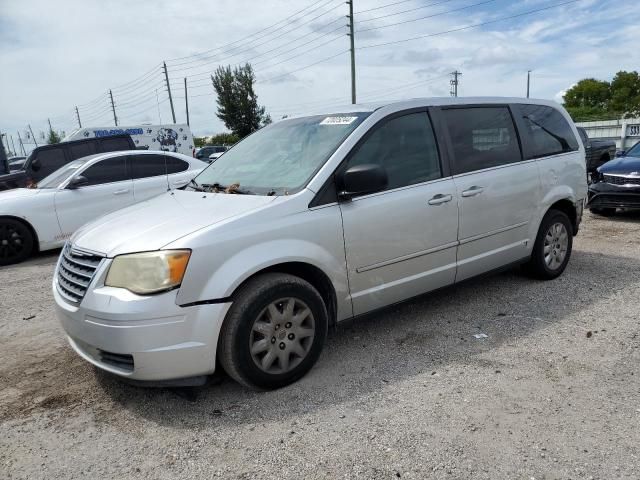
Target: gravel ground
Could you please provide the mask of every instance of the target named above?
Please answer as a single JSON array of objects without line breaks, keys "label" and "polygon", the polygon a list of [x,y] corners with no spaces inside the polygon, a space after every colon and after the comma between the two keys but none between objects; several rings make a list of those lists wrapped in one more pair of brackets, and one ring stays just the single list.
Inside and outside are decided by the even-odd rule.
[{"label": "gravel ground", "polygon": [[[625,214],[608,220],[587,214],[566,273],[556,281],[538,283],[514,271],[480,279],[407,303],[379,315],[342,324],[330,337],[317,366],[300,383],[268,394],[248,391],[226,378],[196,390],[144,389],[128,385],[94,369],[71,352],[53,315],[50,282],[57,253],[42,255],[22,265],[0,269],[0,478],[48,479],[55,478],[173,479],[214,478],[421,478],[525,479],[640,478],[640,215]],[[476,333],[486,333],[487,339],[475,339]]]}]

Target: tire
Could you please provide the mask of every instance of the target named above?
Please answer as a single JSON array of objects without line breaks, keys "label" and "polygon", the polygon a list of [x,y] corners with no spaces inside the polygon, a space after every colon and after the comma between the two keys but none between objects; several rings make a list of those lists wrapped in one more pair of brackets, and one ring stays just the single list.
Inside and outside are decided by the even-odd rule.
[{"label": "tire", "polygon": [[326,339],[328,326],[328,314],[323,299],[315,288],[303,279],[289,274],[267,273],[249,280],[234,296],[233,304],[224,321],[218,343],[218,358],[227,374],[244,386],[258,390],[270,390],[280,388],[295,382],[307,373],[317,361]]},{"label": "tire", "polygon": [[608,217],[614,216],[616,213],[616,209],[614,208],[590,208],[590,212],[594,214],[603,216]]},{"label": "tire", "polygon": [[30,256],[33,250],[34,244],[34,237],[27,225],[20,221],[10,218],[0,219],[0,266],[4,266],[14,264],[21,262]]},{"label": "tire", "polygon": [[546,280],[553,280],[563,273],[569,261],[572,252],[573,228],[567,214],[558,210],[552,209],[546,213],[540,225],[530,260],[524,266],[525,271],[535,278]]}]

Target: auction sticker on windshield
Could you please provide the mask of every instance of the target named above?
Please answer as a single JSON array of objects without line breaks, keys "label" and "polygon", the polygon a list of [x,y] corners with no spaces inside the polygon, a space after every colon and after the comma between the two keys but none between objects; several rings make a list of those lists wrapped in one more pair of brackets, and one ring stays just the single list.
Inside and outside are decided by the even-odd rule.
[{"label": "auction sticker on windshield", "polygon": [[335,116],[331,117],[326,117],[319,125],[348,125],[354,122],[358,117],[350,116]]}]

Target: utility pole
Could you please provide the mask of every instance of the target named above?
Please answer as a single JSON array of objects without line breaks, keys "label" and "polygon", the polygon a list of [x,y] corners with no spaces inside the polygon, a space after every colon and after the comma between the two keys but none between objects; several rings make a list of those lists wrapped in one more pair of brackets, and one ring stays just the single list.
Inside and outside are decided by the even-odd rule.
[{"label": "utility pole", "polygon": [[185,105],[186,111],[186,115],[187,125],[190,126],[189,115],[188,97],[187,84],[187,79],[185,76],[184,81]]},{"label": "utility pole", "polygon": [[346,2],[349,6],[349,15],[346,17],[349,18],[349,33],[347,34],[350,38],[350,46],[351,68],[351,92],[352,104],[356,104],[356,78],[355,55],[355,48],[354,25],[353,0],[350,0]]},{"label": "utility pole", "polygon": [[26,151],[24,147],[24,145],[21,138],[20,133],[18,130],[17,133],[19,141],[20,146],[22,150],[23,155],[27,156],[26,155]]},{"label": "utility pole", "polygon": [[31,127],[29,123],[28,127],[32,137],[33,141],[35,145],[35,147],[39,147],[38,146],[35,136]]},{"label": "utility pole", "polygon": [[82,126],[80,118],[79,111],[77,106],[75,106],[76,117],[78,122],[79,128],[82,128]]},{"label": "utility pole", "polygon": [[51,123],[49,118],[47,118],[48,123],[50,131],[49,129],[50,133],[51,132],[53,131]]},{"label": "utility pole", "polygon": [[112,92],[111,88],[109,91],[110,100],[112,108],[114,119],[115,126],[118,126],[118,121],[117,119],[115,107]]},{"label": "utility pole", "polygon": [[18,155],[17,150],[16,151],[15,146],[12,135],[9,135],[10,141],[11,141],[12,149],[14,155]]},{"label": "utility pole", "polygon": [[458,97],[458,88],[459,82],[458,77],[463,75],[462,74],[462,73],[457,70],[453,72],[450,74],[454,77],[453,78],[450,82],[451,88],[450,93],[452,97]]},{"label": "utility pole", "polygon": [[527,90],[526,97],[529,98],[530,98],[530,78],[531,70],[528,70],[527,73]]},{"label": "utility pole", "polygon": [[167,68],[166,63],[167,62],[163,62],[163,66],[165,77],[167,89],[168,92],[171,109],[173,121],[174,124],[176,124],[176,120],[171,90],[169,81]]}]

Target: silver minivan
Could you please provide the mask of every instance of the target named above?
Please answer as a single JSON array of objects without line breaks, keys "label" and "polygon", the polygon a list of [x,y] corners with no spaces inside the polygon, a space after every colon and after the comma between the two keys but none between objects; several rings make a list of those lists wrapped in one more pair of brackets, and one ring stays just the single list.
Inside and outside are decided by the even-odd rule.
[{"label": "silver minivan", "polygon": [[435,98],[371,105],[352,105],[340,110],[279,121],[244,139],[203,171],[184,189],[172,191],[89,223],[74,234],[61,253],[53,283],[57,314],[73,349],[90,363],[125,378],[180,384],[199,384],[220,365],[231,377],[251,388],[272,389],[294,382],[310,370],[319,357],[330,325],[516,263],[540,279],[554,279],[562,273],[570,258],[573,236],[577,234],[587,191],[584,150],[571,119],[562,107],[550,101],[509,98]]}]

